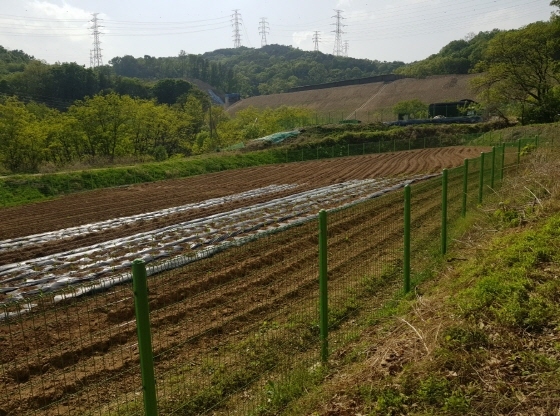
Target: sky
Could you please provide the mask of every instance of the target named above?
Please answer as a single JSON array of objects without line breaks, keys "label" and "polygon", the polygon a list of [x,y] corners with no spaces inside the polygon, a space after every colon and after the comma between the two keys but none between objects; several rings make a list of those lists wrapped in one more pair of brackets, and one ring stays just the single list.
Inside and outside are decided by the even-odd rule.
[{"label": "sky", "polygon": [[90,52],[93,48],[93,13],[97,13],[100,45],[103,63],[107,65],[112,57],[128,55],[137,57],[148,55],[158,57],[177,56],[182,49],[187,53],[200,54],[218,49],[234,47],[234,17],[237,12],[241,46],[259,48],[264,41],[262,32],[266,33],[266,44],[290,45],[305,50],[313,50],[315,46],[313,39],[317,31],[319,51],[333,54],[335,43],[336,15],[340,16],[341,41],[348,44],[346,54],[351,57],[383,61],[397,61],[410,62],[423,59],[435,53],[452,40],[465,39],[475,33],[495,29],[514,29],[539,20],[548,20],[553,9],[547,0],[268,0],[0,0],[0,45],[8,49],[19,49],[48,63],[63,62],[76,62],[81,65],[90,66]]}]

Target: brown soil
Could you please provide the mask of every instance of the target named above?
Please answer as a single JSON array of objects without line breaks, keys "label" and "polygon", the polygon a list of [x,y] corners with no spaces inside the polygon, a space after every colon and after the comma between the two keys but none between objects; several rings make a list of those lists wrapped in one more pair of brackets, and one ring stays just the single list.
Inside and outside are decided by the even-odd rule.
[{"label": "brown soil", "polygon": [[432,76],[421,79],[406,78],[387,83],[374,83],[305,91],[250,97],[232,105],[227,111],[233,113],[251,106],[258,108],[276,108],[284,105],[288,106],[303,107],[323,115],[330,113],[333,120],[339,120],[345,118],[357,118],[364,122],[377,120],[373,114],[383,112],[384,121],[395,119],[391,109],[396,103],[407,100],[418,99],[427,104],[436,102],[453,101],[464,99],[476,99],[475,95],[470,88],[470,81],[478,75],[452,75]]},{"label": "brown soil", "polygon": [[[128,284],[101,294],[54,306],[48,298],[33,300],[39,305],[19,319],[0,322],[0,380],[4,387],[0,393],[0,414],[16,415],[34,411],[44,414],[77,414],[113,403],[123,394],[139,390],[137,342],[132,293]],[[184,366],[187,354],[194,364],[214,346],[247,332],[254,325],[290,309],[294,302],[312,295],[316,290],[317,248],[316,225],[302,226],[192,264],[150,279],[150,304],[155,355],[165,354],[165,359],[157,360],[157,375],[171,368]],[[291,192],[349,180],[420,173],[432,173],[461,164],[464,159],[479,155],[482,149],[455,147],[288,164],[244,169],[172,181],[71,195],[57,200],[0,211],[0,234],[13,237],[174,206],[243,191],[270,184],[297,183],[303,186]],[[380,199],[374,207],[350,210],[343,215],[334,215],[328,230],[334,236],[330,241],[329,271],[334,284],[361,270],[374,253],[384,253],[384,248],[400,242],[400,231],[396,227],[380,234],[378,225],[400,223],[401,209],[391,205],[402,198]],[[426,197],[426,202],[416,216],[431,218],[438,199]],[[135,228],[115,231],[92,237],[100,240],[139,231]],[[76,246],[80,241],[66,242],[45,249],[52,250]],[[226,204],[219,209],[229,210],[232,206]],[[160,227],[160,223],[140,227]]]}]

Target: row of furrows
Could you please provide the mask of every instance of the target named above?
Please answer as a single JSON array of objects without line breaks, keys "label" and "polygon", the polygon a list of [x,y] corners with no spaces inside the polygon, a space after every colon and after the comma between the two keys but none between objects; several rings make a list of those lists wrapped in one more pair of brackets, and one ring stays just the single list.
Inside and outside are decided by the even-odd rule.
[{"label": "row of furrows", "polygon": [[[231,238],[238,239],[239,234],[251,233],[258,228],[283,225],[281,223],[294,221],[297,217],[306,216],[319,205],[328,206],[350,202],[371,186],[370,192],[383,192],[384,188],[388,189],[399,185],[384,181],[375,181],[369,180],[344,183],[296,194],[229,212],[230,218],[224,213],[158,229],[152,232],[144,233],[100,244],[27,261],[0,266],[0,274],[5,288],[1,289],[13,296],[28,296],[38,292],[49,292],[56,288],[84,280],[96,280],[101,276],[106,277],[119,271],[128,266],[133,256],[148,257],[150,261],[177,254],[177,250],[189,250],[201,245],[219,243],[224,239]],[[139,249],[139,245],[150,245],[147,249],[143,247]],[[294,213],[294,203],[297,207]],[[49,273],[41,275],[43,271]]]},{"label": "row of furrows", "polygon": [[[238,322],[250,321],[251,317],[259,318],[260,322],[271,319],[269,313],[278,314],[277,305],[282,305],[291,300],[296,301],[300,299],[312,297],[317,288],[316,271],[309,270],[302,276],[301,272],[292,277],[294,283],[286,289],[286,281],[279,282],[273,278],[279,274],[287,276],[286,270],[280,269],[270,273],[268,278],[260,282],[261,288],[261,294],[252,291],[251,304],[255,304],[255,296],[266,300],[244,312],[229,315],[221,322],[210,322],[207,327],[200,328],[200,322],[195,321],[196,308],[189,317],[186,308],[179,312],[179,316],[174,315],[171,322],[175,322],[176,328],[183,328],[191,323],[196,327],[197,331],[188,335],[188,342],[185,341],[185,334],[167,325],[163,326],[167,335],[176,332],[174,343],[168,343],[160,349],[164,352],[172,350],[175,357],[181,357],[187,354],[190,348],[189,344],[203,336],[211,337],[217,333],[230,333],[244,330]],[[339,279],[351,273],[349,269],[344,275],[337,273],[347,265],[357,266],[356,260],[371,257],[374,249],[379,250],[386,245],[392,246],[400,233],[397,231],[383,236],[380,240],[366,239],[370,242],[366,245],[360,244],[356,250],[351,250],[352,256],[340,256],[340,259],[332,260],[330,281],[333,283]],[[220,300],[237,299],[235,295],[229,292],[224,297],[211,304],[200,304],[201,310],[208,311],[213,307],[225,308],[226,303],[220,304]],[[317,258],[314,244],[310,253],[300,261],[307,265]],[[241,310],[240,306],[245,305],[243,299],[239,299],[234,303],[227,304],[228,309],[236,311]],[[279,296],[269,296],[278,292],[272,286],[281,284],[285,291]],[[352,236],[359,234],[363,235],[363,229],[360,222],[356,224],[357,232],[353,232]],[[169,354],[165,354],[164,366],[169,368],[170,364]],[[346,245],[345,238],[339,238],[338,244]]]},{"label": "row of furrows", "polygon": [[[225,293],[225,289],[221,296],[212,300],[204,300],[199,304],[193,304],[180,313],[180,316],[164,316],[162,322],[158,322],[160,319],[154,319],[154,328],[165,327],[167,332],[171,329],[164,325],[170,322],[177,322],[188,318],[188,309],[195,311],[200,310],[206,310],[217,304],[221,304],[221,301],[233,298],[235,299],[237,294],[248,293],[252,293],[249,289],[255,285],[259,287],[266,286],[270,282],[275,281],[274,277],[279,275],[286,276],[295,269],[301,269],[301,264],[306,264],[313,263],[316,256],[316,245],[308,242],[307,254],[298,261],[299,265],[290,264],[277,271],[272,272],[267,276],[261,276],[259,280],[252,283],[251,286],[237,286],[236,293]],[[269,292],[266,297],[269,305],[273,305],[286,298],[294,296],[293,293],[288,292],[280,298],[276,296],[271,297]],[[209,322],[206,327],[197,325],[197,329],[203,333],[210,331],[215,331],[222,324]],[[363,248],[357,251],[351,258],[357,258],[362,256],[366,253],[371,253],[371,248],[379,244],[373,241],[367,248]],[[127,343],[126,338],[134,336],[134,328],[128,330],[126,335],[121,332],[118,336],[121,341],[113,344]],[[356,235],[362,232],[361,224],[363,219],[358,220],[354,219],[355,229],[350,239],[354,240]],[[262,305],[253,308],[248,312],[251,314],[257,314],[270,308]],[[111,342],[100,345],[91,345],[88,349],[93,352],[97,349],[103,350],[109,343],[109,350],[112,344]],[[227,321],[231,322],[236,317],[240,317],[247,314],[240,312],[229,317]],[[296,286],[291,292],[297,292],[306,286],[297,285],[297,282],[302,283],[299,279],[296,279]],[[240,305],[236,305],[231,309],[243,311],[243,301]],[[315,282],[317,276],[311,276],[308,280],[309,284]],[[301,252],[301,244],[294,244],[295,249]],[[80,353],[76,352],[68,357],[79,357]],[[348,263],[348,258],[340,260],[344,263]],[[332,271],[336,272],[338,266],[334,265]],[[112,371],[119,372],[118,366]],[[74,364],[70,359],[69,364]],[[240,282],[236,281],[235,286]],[[251,303],[255,303],[253,298]],[[399,233],[396,230],[395,235]],[[340,221],[344,223],[348,221]],[[94,335],[93,338],[98,338]],[[66,358],[62,357],[63,361]]]},{"label": "row of furrows", "polygon": [[[173,190],[173,195],[186,196],[208,194],[213,195],[212,190],[200,183],[198,179],[202,176],[192,176],[183,178],[147,183],[134,184],[110,188],[97,189],[83,192],[67,194],[64,198],[70,201],[76,200],[80,201],[85,197],[94,205],[89,207],[84,207],[84,212],[87,211],[95,212],[95,206],[108,210],[112,207],[119,207],[122,202],[128,202],[141,204],[144,201],[153,206],[158,205],[159,199],[157,194],[151,191],[159,189],[164,189],[167,194],[169,190]],[[248,169],[238,169],[213,173],[204,175],[207,180],[218,181],[225,186],[229,186],[232,183],[237,181],[235,177],[238,173]],[[131,191],[142,193],[143,200],[130,200],[130,195]],[[107,199],[105,194],[116,191],[120,191],[116,193],[114,198]],[[32,210],[40,215],[44,212],[38,206],[39,210]],[[203,198],[211,198],[214,196],[206,196]],[[248,189],[252,188],[250,185]]]},{"label": "row of furrows", "polygon": [[[53,216],[53,204],[59,208],[59,217],[52,220],[72,222],[76,225],[91,222],[85,219],[94,217],[98,221],[126,215],[131,215],[146,212],[145,207],[151,207],[152,210],[170,208],[174,206],[174,201],[181,201],[180,204],[199,201],[224,195],[223,189],[230,189],[232,193],[250,190],[263,184],[269,185],[277,179],[285,183],[289,178],[279,165],[274,167],[277,172],[274,176],[267,175],[265,179],[256,180],[252,177],[250,168],[204,175],[204,182],[200,176],[167,181],[164,185],[160,182],[130,186],[123,188],[101,189],[78,194],[72,194],[64,197],[64,205],[60,207],[62,201],[49,201],[29,207],[8,208],[0,211],[0,221],[2,221],[2,233],[11,237],[14,230],[18,232],[23,227],[28,228],[29,221],[39,224],[46,219]],[[220,183],[220,188],[213,190],[207,186],[209,181],[215,181]],[[24,211],[24,220],[18,211]]]},{"label": "row of furrows", "polygon": [[[253,257],[243,263],[241,268],[236,262],[233,265],[222,270],[218,273],[212,275],[210,279],[192,279],[188,281],[188,285],[182,288],[179,281],[171,280],[167,283],[158,287],[154,287],[153,292],[152,309],[158,309],[168,304],[176,302],[177,299],[182,299],[187,293],[192,296],[201,292],[209,290],[226,283],[246,274],[244,270],[249,270],[260,264],[264,264],[268,265],[278,261],[278,255],[277,250],[273,248],[268,253],[259,253],[259,257]],[[334,235],[338,234],[340,235],[357,224],[361,224],[369,219],[369,213],[358,213],[362,215],[354,215],[351,220],[346,220],[330,225],[329,229],[329,233]],[[392,211],[386,210],[387,204],[377,204],[374,209],[381,212],[381,214],[377,214],[376,221],[381,224],[391,222]],[[133,315],[133,309],[130,301],[130,305],[125,306],[123,311],[118,311],[111,314],[114,316],[120,316],[121,312],[124,319],[130,319]],[[297,250],[301,244],[299,240],[292,239],[288,244],[283,243],[283,247],[289,251],[292,249]],[[66,322],[66,326],[77,325],[81,318],[76,314],[76,318],[75,322]],[[173,286],[173,289],[160,296],[161,289],[166,287]],[[426,195],[418,201],[421,205],[425,199],[431,199],[432,193]],[[64,345],[63,339],[57,338],[57,345]],[[47,317],[43,317],[45,323],[42,327],[49,326]],[[308,240],[315,241],[316,237],[312,237]],[[97,332],[92,335],[97,337]],[[348,233],[345,238],[349,238]]]},{"label": "row of furrows", "polygon": [[249,191],[243,192],[221,197],[209,199],[196,203],[184,204],[164,209],[146,212],[130,216],[124,216],[112,218],[104,221],[90,222],[84,225],[62,228],[53,231],[38,233],[0,241],[0,251],[6,251],[15,249],[21,245],[41,244],[52,240],[56,240],[81,235],[86,235],[92,232],[96,232],[105,231],[125,225],[152,219],[164,218],[171,215],[195,211],[241,201],[258,199],[266,195],[274,194],[278,194],[288,190],[292,190],[298,186],[291,184],[274,185],[253,189]]},{"label": "row of furrows", "polygon": [[361,254],[360,253],[360,255],[361,255]]},{"label": "row of furrows", "polygon": [[[309,183],[324,184],[339,180],[355,179],[351,176],[344,177],[337,174],[348,166],[364,165],[370,168],[363,173],[366,178],[378,177],[396,172],[403,173],[414,173],[428,170],[432,172],[447,160],[451,163],[461,163],[460,155],[470,156],[478,153],[481,149],[457,148],[420,150],[389,154],[376,154],[323,161],[249,168],[169,181],[138,185],[125,188],[108,189],[69,195],[60,199],[26,207],[8,208],[0,210],[0,232],[6,239],[31,233],[47,231],[60,228],[61,222],[65,227],[122,216],[141,213],[149,210],[166,208],[190,202],[226,195],[223,190],[231,192],[239,192],[272,183]],[[411,162],[423,161],[422,169],[406,167]],[[317,167],[327,163],[332,166],[332,175]],[[218,182],[222,185],[217,189],[208,188],[208,181]],[[436,166],[425,165],[428,159],[436,161]],[[392,163],[387,163],[386,158],[391,158]]]},{"label": "row of furrows", "polygon": [[[0,252],[0,265],[19,262],[64,251],[88,246],[102,242],[136,234],[142,232],[150,231],[170,225],[187,221],[204,216],[208,216],[220,213],[225,211],[244,207],[293,194],[296,190],[287,190],[253,198],[240,200],[207,208],[195,209],[185,212],[171,214],[165,217],[148,220],[142,220],[107,230],[100,231],[78,235],[70,238],[65,238],[40,244],[26,244],[21,249]],[[298,191],[302,190],[301,186]]]},{"label": "row of furrows", "polygon": [[[158,308],[174,301],[182,294],[187,292],[192,295],[205,291],[234,279],[238,276],[244,273],[237,263],[233,262],[231,267],[227,267],[211,277],[211,282],[207,279],[191,279],[186,287],[182,289],[179,281],[169,279],[168,283],[161,285],[161,289],[166,286],[173,286],[173,290],[167,293],[171,293],[170,299],[164,301],[164,296],[159,295],[160,288],[154,286],[152,304]],[[273,249],[267,253],[259,253],[257,257],[252,257],[243,263],[249,268],[253,268],[257,264],[269,264],[278,260],[276,250]],[[361,223],[369,218],[367,213],[361,216],[355,218],[351,221],[341,221],[337,224],[330,225],[329,230],[330,234],[334,234],[341,233],[350,228],[357,223]],[[124,319],[129,319],[133,315],[132,305],[128,305],[124,314]],[[73,314],[76,317],[75,322],[66,322],[66,326],[71,326],[79,323],[80,319],[79,314]],[[384,213],[387,204],[377,204],[375,209]],[[288,247],[296,247],[300,244],[298,240],[292,240],[287,243]],[[380,216],[379,223],[388,222],[387,214]],[[43,316],[44,323],[41,327],[49,326],[49,319]],[[116,311],[111,315],[118,316],[122,311]],[[56,344],[61,345],[62,340],[59,337]],[[286,248],[286,241],[282,244]],[[243,252],[246,254],[245,246]],[[111,322],[116,319],[112,317]],[[429,195],[425,197],[430,199]],[[81,304],[77,306],[84,307]]]}]

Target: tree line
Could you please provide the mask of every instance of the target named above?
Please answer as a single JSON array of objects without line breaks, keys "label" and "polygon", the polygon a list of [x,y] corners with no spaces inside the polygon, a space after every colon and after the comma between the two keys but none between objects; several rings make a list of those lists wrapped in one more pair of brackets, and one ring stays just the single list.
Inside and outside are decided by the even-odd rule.
[{"label": "tree line", "polygon": [[183,156],[219,150],[248,139],[257,138],[283,129],[310,115],[307,110],[285,107],[273,110],[258,110],[251,108],[238,112],[235,117],[228,116],[220,106],[213,106],[203,93],[182,94],[173,105],[159,104],[154,100],[136,98],[111,92],[75,101],[65,112],[34,102],[23,102],[13,96],[0,98],[0,162],[5,173],[34,172],[45,166],[57,169],[76,163],[95,164],[101,161],[110,163],[126,157],[136,160],[163,160],[173,156]]},{"label": "tree line", "polygon": [[143,99],[156,98],[160,103],[169,101],[162,100],[158,93],[162,88],[161,82],[171,80],[201,80],[220,92],[227,93],[236,92],[245,97],[263,94],[283,92],[295,86],[356,78],[389,73],[404,63],[400,62],[390,63],[334,56],[321,53],[304,51],[287,46],[270,45],[259,49],[248,48],[224,49],[202,55],[188,54],[182,50],[174,57],[154,57],[147,55],[138,58],[128,55],[112,58],[107,65],[94,69],[73,63],[56,63],[51,65],[30,56],[21,51],[9,51],[0,46],[0,93],[17,96],[45,104],[52,108],[66,109],[75,101],[101,93],[115,93]]}]

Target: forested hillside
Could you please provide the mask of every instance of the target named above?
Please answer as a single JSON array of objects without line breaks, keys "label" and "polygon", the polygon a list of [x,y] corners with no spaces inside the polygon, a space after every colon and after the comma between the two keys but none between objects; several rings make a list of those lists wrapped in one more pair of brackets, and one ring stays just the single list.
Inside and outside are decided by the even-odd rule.
[{"label": "forested hillside", "polygon": [[236,49],[223,49],[205,53],[202,57],[234,69],[237,91],[246,96],[250,96],[284,92],[295,86],[324,83],[392,73],[398,68],[405,64],[401,62],[384,62],[373,60],[336,56],[319,52],[304,51],[290,46],[274,45],[268,45],[258,49],[244,47]]},{"label": "forested hillside", "polygon": [[477,71],[476,67],[482,60],[489,41],[502,31],[496,29],[492,31],[469,35],[464,39],[452,41],[445,46],[436,54],[434,54],[423,60],[412,63],[396,69],[396,73],[414,77],[424,77],[432,75],[461,74],[466,74]]}]

